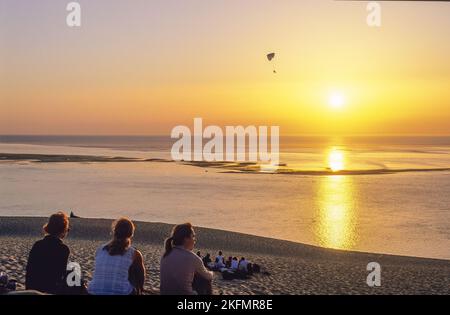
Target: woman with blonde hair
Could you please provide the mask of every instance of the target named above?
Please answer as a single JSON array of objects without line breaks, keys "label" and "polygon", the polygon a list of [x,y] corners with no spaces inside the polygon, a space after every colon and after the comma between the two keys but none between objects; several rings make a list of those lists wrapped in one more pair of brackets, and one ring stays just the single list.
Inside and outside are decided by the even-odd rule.
[{"label": "woman with blonde hair", "polygon": [[93,279],[89,284],[88,290],[89,294],[98,295],[129,295],[142,293],[145,279],[145,269],[142,254],[138,250],[131,246],[131,241],[135,231],[135,227],[132,221],[126,218],[121,218],[113,222],[112,227],[113,239],[108,243],[100,247],[97,251],[95,257],[95,266]]},{"label": "woman with blonde hair", "polygon": [[160,273],[160,291],[162,295],[191,295],[196,294],[207,295],[212,294],[211,282],[214,274],[206,269],[201,258],[193,252],[196,240],[195,231],[190,223],[184,224],[176,225],[173,229],[170,237],[165,242],[165,252],[161,260]]}]

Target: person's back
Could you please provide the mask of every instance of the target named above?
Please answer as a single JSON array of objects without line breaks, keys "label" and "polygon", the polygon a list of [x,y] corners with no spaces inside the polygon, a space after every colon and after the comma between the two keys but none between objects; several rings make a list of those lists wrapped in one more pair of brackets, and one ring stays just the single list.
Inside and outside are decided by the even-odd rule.
[{"label": "person's back", "polygon": [[88,293],[95,295],[122,295],[139,294],[142,292],[145,279],[145,269],[142,254],[137,250],[131,246],[131,240],[134,234],[135,227],[131,220],[125,218],[121,218],[113,222],[112,229],[113,239],[107,244],[99,248],[96,253],[93,279],[89,284]]},{"label": "person's back", "polygon": [[239,271],[247,272],[248,271],[247,269],[248,261],[243,258],[242,258],[239,263],[239,268],[238,266]]},{"label": "person's back", "polygon": [[237,270],[239,265],[239,260],[238,262],[237,258],[233,258],[232,262],[231,263],[231,269],[236,270]]},{"label": "person's back", "polygon": [[51,216],[44,229],[47,234],[43,239],[36,242],[33,246],[30,252],[26,269],[26,276],[25,285],[27,290],[36,290],[42,292],[54,294],[60,293],[65,285],[65,277],[67,273],[67,265],[70,252],[68,246],[63,243],[62,239],[66,234],[68,230],[68,218],[64,213],[60,212]]},{"label": "person's back", "polygon": [[70,252],[69,248],[59,239],[48,234],[44,239],[36,242],[31,249],[27,265],[26,280],[26,288],[30,290],[37,290],[43,292],[56,294],[61,289],[64,283],[64,278],[66,274],[67,263]]},{"label": "person's back", "polygon": [[220,250],[217,257],[216,255],[216,268],[221,268],[225,267],[224,261],[224,257],[221,251]]},{"label": "person's back", "polygon": [[226,269],[227,268],[231,268],[232,262],[232,257],[229,257],[225,264]]},{"label": "person's back", "polygon": [[133,293],[134,289],[133,285],[129,282],[129,270],[133,262],[135,250],[132,246],[128,248],[123,255],[110,255],[104,245],[97,250],[95,257],[95,261],[94,276],[92,280],[89,284],[88,293],[95,295],[128,295]]},{"label": "person's back", "polygon": [[213,277],[213,273],[207,270],[204,265],[202,259],[192,252],[195,244],[195,233],[191,224],[188,223],[175,226],[170,237],[165,242],[165,253],[161,259],[160,268],[160,293],[163,295],[182,295],[203,294],[211,294],[212,290],[211,281]]},{"label": "person's back", "polygon": [[193,253],[179,246],[175,246],[168,256],[162,258],[160,267],[161,277],[161,294],[180,295],[190,295],[194,294],[192,284],[196,273],[201,271],[204,267],[202,260]]},{"label": "person's back", "polygon": [[208,267],[211,262],[210,254],[207,254],[203,259],[203,263],[205,267]]}]

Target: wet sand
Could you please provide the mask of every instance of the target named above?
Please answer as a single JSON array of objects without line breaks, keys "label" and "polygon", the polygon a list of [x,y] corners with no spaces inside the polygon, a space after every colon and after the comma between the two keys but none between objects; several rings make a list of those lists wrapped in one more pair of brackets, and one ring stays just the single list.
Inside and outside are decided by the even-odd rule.
[{"label": "wet sand", "polygon": [[[260,265],[267,274],[255,274],[250,280],[222,280],[220,273],[216,273],[214,281],[215,294],[395,294],[450,294],[450,260],[441,260],[333,250],[285,241],[204,228],[197,228],[198,241],[197,248],[202,254],[209,253],[213,255],[219,250],[223,251],[225,256],[243,256],[252,262]],[[18,289],[23,289],[28,252],[35,241],[42,237],[41,227],[47,219],[36,217],[0,217],[0,271],[7,272],[9,276],[19,280]],[[89,280],[92,275],[95,249],[108,240],[111,220],[95,219],[71,219],[71,233],[65,241],[71,248],[70,260],[81,264],[83,275]],[[143,254],[147,271],[146,289],[157,293],[159,285],[159,262],[163,249],[163,241],[172,227],[166,224],[136,222],[137,227],[134,244]],[[381,287],[370,288],[366,283],[367,274],[366,267],[369,262],[378,262],[382,268],[382,278]]]}]

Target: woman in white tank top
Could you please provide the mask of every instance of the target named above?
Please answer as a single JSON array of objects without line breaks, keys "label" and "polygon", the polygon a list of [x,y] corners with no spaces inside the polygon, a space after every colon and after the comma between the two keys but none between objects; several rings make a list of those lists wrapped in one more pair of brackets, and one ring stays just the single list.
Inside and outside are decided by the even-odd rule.
[{"label": "woman in white tank top", "polygon": [[137,250],[131,246],[131,239],[134,233],[135,226],[129,219],[121,218],[113,223],[113,232],[114,238],[109,243],[98,248],[95,257],[95,266],[93,280],[89,283],[88,292],[94,295],[120,295],[141,294],[145,278],[145,267],[144,269],[142,254]]}]

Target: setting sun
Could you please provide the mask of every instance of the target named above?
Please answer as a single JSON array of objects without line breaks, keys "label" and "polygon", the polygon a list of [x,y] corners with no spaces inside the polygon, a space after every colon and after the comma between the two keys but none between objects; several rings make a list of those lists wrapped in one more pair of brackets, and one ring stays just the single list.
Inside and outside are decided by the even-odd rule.
[{"label": "setting sun", "polygon": [[330,107],[337,109],[342,108],[345,104],[345,97],[340,93],[334,92],[336,93],[332,93],[329,97],[328,103]]}]

